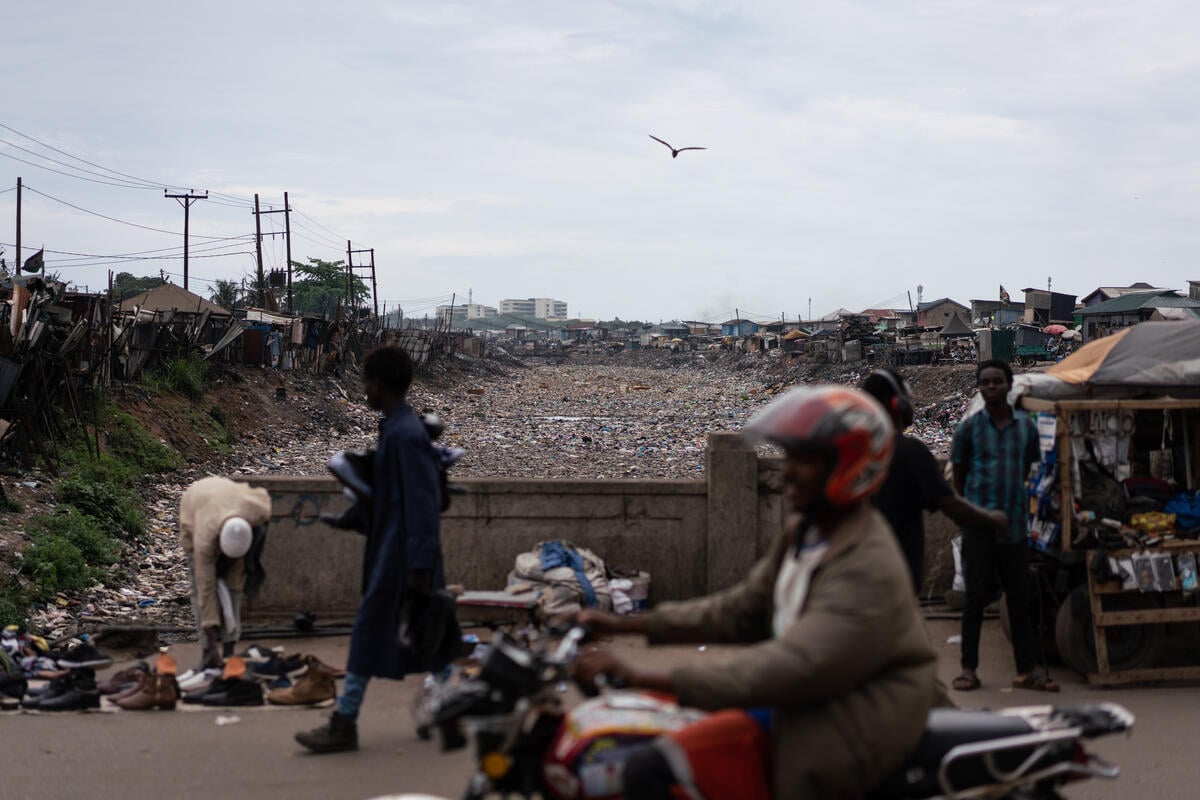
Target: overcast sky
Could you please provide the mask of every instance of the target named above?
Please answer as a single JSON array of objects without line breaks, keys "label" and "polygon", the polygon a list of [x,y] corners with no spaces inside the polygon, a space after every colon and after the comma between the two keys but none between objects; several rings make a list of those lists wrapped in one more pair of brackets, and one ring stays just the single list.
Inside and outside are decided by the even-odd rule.
[{"label": "overcast sky", "polygon": [[[1002,283],[1018,301],[1028,286],[1077,293],[1141,280],[1175,289],[1200,276],[1196,193],[1200,185],[1200,5],[1165,0],[1060,2],[708,2],[701,0],[550,2],[223,2],[5,3],[0,73],[0,238],[11,262],[15,248],[15,179],[24,178],[22,255],[45,245],[48,269],[96,291],[110,270],[182,278],[183,211],[163,186],[211,192],[191,207],[191,289],[207,296],[211,280],[254,273],[252,197],[280,209],[285,189],[294,207],[293,260],[345,258],[346,243],[375,250],[380,301],[419,316],[456,297],[495,306],[502,298],[551,297],[567,301],[572,316],[635,319],[795,318],[842,308],[906,307],[911,297],[995,298]],[[282,237],[264,241],[266,268],[285,266]],[[705,146],[674,158],[649,133],[680,146]],[[169,258],[124,261],[110,256],[154,250]],[[264,231],[282,230],[282,213],[263,217]]]}]

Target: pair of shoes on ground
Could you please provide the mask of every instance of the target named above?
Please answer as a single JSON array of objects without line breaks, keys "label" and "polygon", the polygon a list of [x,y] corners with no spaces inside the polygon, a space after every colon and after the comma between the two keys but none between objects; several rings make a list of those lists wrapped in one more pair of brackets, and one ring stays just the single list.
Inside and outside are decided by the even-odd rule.
[{"label": "pair of shoes on ground", "polygon": [[22,709],[48,712],[94,710],[100,708],[100,694],[96,683],[94,668],[76,668],[53,680],[43,689],[30,690],[20,704]]},{"label": "pair of shoes on ground", "polygon": [[277,705],[314,705],[334,700],[336,693],[336,672],[314,656],[303,656],[304,670],[293,685],[272,689],[268,692],[267,702]]},{"label": "pair of shoes on ground", "polygon": [[[1060,691],[1060,687],[1045,670],[1034,670],[1014,677],[1012,684],[1013,688],[1025,689],[1049,693],[1056,693]],[[982,685],[975,671],[966,669],[952,681],[952,688],[957,691],[972,691],[980,689]]]},{"label": "pair of shoes on ground", "polygon": [[246,663],[244,659],[238,656],[228,658],[220,676],[214,679],[205,687],[183,695],[183,703],[222,707],[261,706],[264,702],[262,685],[247,674]]},{"label": "pair of shoes on ground", "polygon": [[108,698],[116,705],[125,710],[174,710],[181,693],[177,681],[177,663],[174,657],[164,650],[158,656],[152,669],[143,662],[127,671],[125,676],[119,673],[113,677],[112,683],[130,676],[133,682]]},{"label": "pair of shoes on ground", "polygon": [[66,669],[89,668],[93,669],[106,667],[112,665],[112,658],[99,652],[88,637],[81,637],[81,642],[67,649],[57,660],[59,666]]}]

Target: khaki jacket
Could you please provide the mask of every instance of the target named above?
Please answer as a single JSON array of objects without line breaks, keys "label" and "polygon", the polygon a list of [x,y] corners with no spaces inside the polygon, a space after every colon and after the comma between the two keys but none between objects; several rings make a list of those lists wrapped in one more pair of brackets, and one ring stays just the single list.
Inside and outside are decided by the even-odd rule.
[{"label": "khaki jacket", "polygon": [[796,540],[800,520],[794,520],[742,583],[715,595],[686,602],[662,604],[647,616],[648,634],[651,643],[712,642],[753,643],[730,661],[698,659],[673,671],[673,687],[682,705],[711,709],[734,708],[772,708],[775,712],[772,732],[774,796],[818,800],[862,797],[900,766],[919,741],[936,694],[936,659],[918,610],[905,563],[890,529],[880,513],[865,505],[840,524],[813,573],[805,601],[795,621],[778,640],[771,638],[774,587],[782,560]]},{"label": "khaki jacket", "polygon": [[[191,563],[200,604],[199,615],[203,628],[221,627],[221,615],[217,592],[217,563],[220,555],[219,536],[223,524],[232,517],[244,517],[253,527],[265,524],[270,520],[271,502],[267,490],[221,477],[207,477],[194,482],[184,493],[180,502],[179,520],[181,545]],[[231,591],[240,592],[245,584],[244,558],[232,561],[223,577]]]}]

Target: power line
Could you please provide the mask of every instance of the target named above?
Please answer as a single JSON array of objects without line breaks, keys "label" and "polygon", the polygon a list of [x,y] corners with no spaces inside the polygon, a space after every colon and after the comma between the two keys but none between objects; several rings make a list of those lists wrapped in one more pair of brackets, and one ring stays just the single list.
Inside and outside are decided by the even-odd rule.
[{"label": "power line", "polygon": [[[4,139],[0,138],[0,144],[4,144],[22,151],[35,157],[40,158],[55,164],[80,172],[111,180],[111,176],[106,174],[85,169],[68,163],[36,152]],[[153,189],[158,187],[142,184],[132,184],[129,188]]]},{"label": "power line", "polygon": [[[39,195],[82,212],[114,222],[146,230],[178,236],[181,232],[147,226],[112,217],[87,209],[50,195],[25,185],[24,188]],[[198,237],[212,241],[226,241],[240,238],[242,237],[223,237],[202,236]]]},{"label": "power line", "polygon": [[334,237],[339,243],[340,248],[340,241],[345,241],[350,237],[346,237],[339,235],[306,214],[293,207],[292,211],[316,225]]}]

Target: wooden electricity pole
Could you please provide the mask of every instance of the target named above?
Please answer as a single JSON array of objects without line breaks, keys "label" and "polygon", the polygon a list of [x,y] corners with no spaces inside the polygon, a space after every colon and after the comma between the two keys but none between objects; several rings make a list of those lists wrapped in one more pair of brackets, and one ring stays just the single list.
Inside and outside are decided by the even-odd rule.
[{"label": "wooden electricity pole", "polygon": [[[351,242],[347,241],[347,279],[349,284],[353,284],[354,273],[356,269],[364,270],[369,269],[371,274],[371,290],[375,317],[378,318],[379,312],[374,255],[374,248],[354,250],[350,249]],[[370,264],[354,266],[353,262],[353,254],[370,253]],[[351,302],[352,300],[352,289],[351,291]]]},{"label": "wooden electricity pole", "polygon": [[287,266],[287,308],[290,314],[293,310],[292,269],[290,225],[290,208],[288,192],[284,191],[284,209],[259,210],[258,201],[258,195],[254,195],[256,199],[255,208],[257,237],[259,242],[258,253],[260,283],[263,273],[261,250],[261,226],[258,220],[262,214],[285,213],[285,242]]},{"label": "wooden electricity pole", "polygon": [[191,204],[200,199],[208,199],[208,190],[202,195],[193,194],[191,190],[185,194],[170,194],[164,189],[164,197],[178,200],[183,207],[185,212],[184,237],[183,286],[186,292],[189,288],[189,214]]}]

